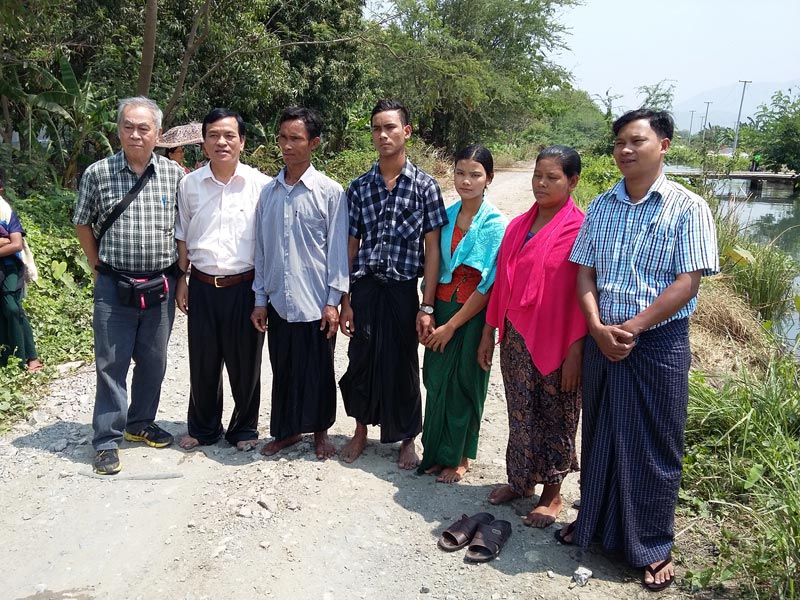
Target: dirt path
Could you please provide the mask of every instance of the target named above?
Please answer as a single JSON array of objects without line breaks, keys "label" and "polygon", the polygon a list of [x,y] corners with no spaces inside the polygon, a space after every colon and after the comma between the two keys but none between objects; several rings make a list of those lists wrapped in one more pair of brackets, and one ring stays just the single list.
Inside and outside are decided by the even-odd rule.
[{"label": "dirt path", "polygon": [[[223,443],[188,455],[176,447],[156,450],[126,443],[121,447],[122,473],[113,479],[91,477],[91,413],[94,389],[93,366],[87,366],[56,383],[33,417],[0,439],[0,587],[0,598],[97,598],[188,599],[244,598],[345,599],[356,598],[403,599],[624,598],[647,597],[638,581],[640,574],[605,558],[598,552],[558,546],[552,536],[553,529],[531,530],[520,520],[534,505],[535,497],[496,508],[485,501],[492,485],[504,481],[507,424],[502,383],[498,366],[491,374],[478,458],[465,481],[457,485],[436,484],[434,478],[401,471],[395,465],[397,446],[380,446],[375,429],[364,455],[351,466],[335,460],[319,463],[312,454],[309,437],[281,458],[266,459],[256,452],[240,453]],[[445,554],[435,547],[438,534],[461,514],[487,511],[514,523],[513,534],[499,559],[480,566],[465,563],[463,553]],[[184,431],[188,380],[185,319],[178,317],[175,324],[158,422],[176,435]],[[492,199],[512,217],[530,206],[530,171],[499,172],[492,188]],[[262,436],[268,432],[271,375],[265,355],[261,420]],[[332,431],[334,442],[341,447],[354,426],[339,404],[338,420]],[[571,587],[571,574],[581,564],[595,573],[586,587]],[[564,486],[566,507],[578,498],[577,476],[569,476]],[[346,340],[340,336],[337,348],[337,374],[346,368]],[[576,511],[570,507],[559,518],[560,525],[573,519]]]}]

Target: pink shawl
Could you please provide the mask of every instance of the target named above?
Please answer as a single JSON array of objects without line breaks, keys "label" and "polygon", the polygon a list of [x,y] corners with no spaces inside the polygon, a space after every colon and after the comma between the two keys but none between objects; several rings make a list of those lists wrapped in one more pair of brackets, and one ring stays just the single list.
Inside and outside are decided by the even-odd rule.
[{"label": "pink shawl", "polygon": [[570,198],[554,217],[523,246],[524,241],[538,213],[538,205],[534,204],[528,212],[514,219],[508,226],[499,251],[496,278],[487,310],[486,323],[499,329],[499,342],[504,338],[506,316],[524,339],[534,364],[543,375],[548,375],[561,366],[571,345],[587,334],[587,325],[578,303],[576,289],[578,265],[567,261],[585,215]]}]

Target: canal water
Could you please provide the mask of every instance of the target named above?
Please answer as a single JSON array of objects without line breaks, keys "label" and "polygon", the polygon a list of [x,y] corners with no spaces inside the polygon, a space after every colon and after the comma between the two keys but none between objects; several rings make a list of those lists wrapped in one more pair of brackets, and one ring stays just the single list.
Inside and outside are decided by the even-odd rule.
[{"label": "canal water", "polygon": [[[723,210],[734,210],[738,220],[758,242],[766,244],[774,240],[775,245],[790,255],[800,264],[800,198],[796,195],[787,199],[752,194],[748,196],[746,182],[734,181],[721,181],[716,191],[720,199]],[[795,346],[796,353],[800,349],[795,345],[800,334],[800,315],[792,308],[792,312],[776,324],[776,332],[785,338],[788,345]],[[800,294],[800,275],[794,280],[794,294]]]}]

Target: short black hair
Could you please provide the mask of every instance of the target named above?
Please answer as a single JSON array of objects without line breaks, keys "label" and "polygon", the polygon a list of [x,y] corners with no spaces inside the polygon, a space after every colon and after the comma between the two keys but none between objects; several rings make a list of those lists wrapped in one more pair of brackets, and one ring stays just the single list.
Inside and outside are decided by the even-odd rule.
[{"label": "short black hair", "polygon": [[541,150],[537,156],[536,161],[547,159],[553,160],[558,163],[565,175],[570,178],[576,175],[580,175],[582,167],[580,156],[576,150],[570,147],[559,145],[551,145]]},{"label": "short black hair", "polygon": [[672,115],[667,111],[656,111],[645,108],[641,108],[627,112],[614,121],[612,125],[612,129],[615,136],[618,135],[620,130],[628,124],[637,120],[647,120],[650,126],[655,132],[660,139],[672,139],[674,134],[674,129],[675,125]]},{"label": "short black hair", "polygon": [[207,126],[220,120],[229,117],[234,117],[237,123],[239,136],[244,138],[245,134],[245,122],[239,113],[226,108],[213,108],[204,118],[202,124],[202,136],[205,137]]},{"label": "short black hair", "polygon": [[311,140],[321,136],[323,125],[323,121],[317,112],[310,108],[292,106],[284,109],[279,118],[278,127],[288,121],[299,120],[303,122],[308,135],[308,139]]},{"label": "short black hair", "polygon": [[461,150],[455,155],[454,160],[456,164],[461,160],[473,160],[481,164],[484,168],[487,176],[491,176],[494,172],[493,165],[493,157],[491,153],[485,146],[474,144],[466,147]]},{"label": "short black hair", "polygon": [[410,117],[408,109],[402,102],[394,99],[383,99],[378,102],[373,109],[370,118],[370,123],[375,115],[382,112],[393,111],[395,110],[399,112],[402,125],[405,126],[410,124]]}]

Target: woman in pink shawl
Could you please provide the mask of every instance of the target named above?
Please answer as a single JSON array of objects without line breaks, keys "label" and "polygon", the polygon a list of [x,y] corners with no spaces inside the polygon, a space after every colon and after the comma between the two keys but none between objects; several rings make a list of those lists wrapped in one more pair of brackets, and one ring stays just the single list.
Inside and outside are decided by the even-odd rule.
[{"label": "woman in pink shawl", "polygon": [[532,187],[536,201],[528,212],[514,219],[507,228],[499,251],[496,278],[478,351],[478,362],[487,371],[491,365],[495,329],[499,329],[500,360],[508,407],[510,431],[506,456],[508,483],[495,488],[489,496],[489,503],[496,504],[533,495],[537,484],[544,484],[537,504],[524,519],[525,524],[536,527],[546,527],[553,523],[562,509],[561,484],[567,474],[578,470],[575,439],[580,412],[580,373],[584,338],[588,330],[576,296],[577,265],[567,260],[585,215],[575,204],[570,195],[578,183],[581,167],[580,157],[575,150],[562,146],[549,146],[538,155],[532,180]]}]

